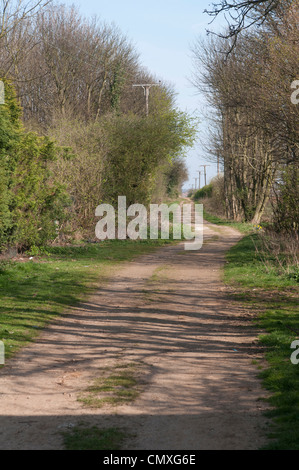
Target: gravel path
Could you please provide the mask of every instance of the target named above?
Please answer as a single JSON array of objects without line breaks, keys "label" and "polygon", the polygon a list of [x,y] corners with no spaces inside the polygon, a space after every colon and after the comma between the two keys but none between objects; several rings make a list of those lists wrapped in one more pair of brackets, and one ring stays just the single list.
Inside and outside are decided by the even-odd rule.
[{"label": "gravel path", "polygon": [[[228,298],[221,276],[225,253],[240,237],[239,233],[227,227],[217,227],[205,222],[204,229],[204,247],[198,251],[185,251],[183,244],[165,247],[125,265],[112,275],[111,280],[89,299],[48,327],[35,343],[24,349],[0,371],[0,449],[62,449],[61,431],[70,428],[80,422],[101,427],[119,426],[126,429],[129,437],[124,448],[132,450],[188,450],[257,449],[265,443],[267,421],[263,414],[265,406],[259,398],[266,395],[257,377],[257,370],[251,360],[259,356],[255,342],[258,333],[251,324],[252,314]],[[116,407],[106,406],[100,409],[87,409],[76,399],[93,377],[98,377],[102,368],[133,362],[140,365],[142,372],[143,391],[134,402]]]}]

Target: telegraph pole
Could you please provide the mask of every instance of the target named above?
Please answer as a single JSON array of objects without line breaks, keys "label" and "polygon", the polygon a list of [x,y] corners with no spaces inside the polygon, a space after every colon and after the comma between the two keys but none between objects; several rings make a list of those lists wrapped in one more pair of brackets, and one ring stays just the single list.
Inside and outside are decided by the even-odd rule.
[{"label": "telegraph pole", "polygon": [[195,190],[197,187],[197,178],[194,178],[195,182]]},{"label": "telegraph pole", "polygon": [[134,84],[133,87],[142,87],[144,90],[145,99],[146,111],[146,116],[148,116],[149,112],[149,98],[150,88],[153,86],[160,86],[160,83],[155,83],[157,84]]},{"label": "telegraph pole", "polygon": [[201,189],[201,171],[198,171],[199,175],[199,189]]},{"label": "telegraph pole", "polygon": [[204,171],[205,185],[205,187],[207,183],[206,180],[206,167],[211,165],[201,165],[199,166],[204,167]]}]

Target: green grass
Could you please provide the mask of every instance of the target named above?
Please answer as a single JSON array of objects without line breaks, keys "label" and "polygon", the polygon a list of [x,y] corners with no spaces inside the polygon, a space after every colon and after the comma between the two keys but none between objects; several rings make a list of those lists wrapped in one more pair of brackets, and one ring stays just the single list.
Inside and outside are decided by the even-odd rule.
[{"label": "green grass", "polygon": [[255,229],[254,228],[253,224],[249,223],[239,222],[232,221],[218,217],[209,213],[204,209],[203,210],[203,216],[205,220],[211,223],[222,226],[229,226],[238,230],[243,234],[247,234],[253,231]]},{"label": "green grass", "polygon": [[[99,371],[99,376],[93,379],[91,384],[82,392],[79,395],[77,399],[84,407],[96,409],[106,406],[116,406],[131,402],[138,397],[141,390],[141,383],[144,383],[143,376],[145,372],[145,365],[141,363],[127,363],[118,365],[111,367],[101,368]],[[116,450],[121,449],[124,439],[128,437],[126,431],[116,428],[111,428],[102,430],[94,426],[90,427],[79,425],[62,433],[65,450]]]},{"label": "green grass", "polygon": [[269,445],[265,449],[288,450],[299,450],[299,365],[292,364],[290,357],[293,351],[290,347],[292,341],[299,338],[298,282],[296,277],[292,277],[282,272],[275,259],[270,253],[263,253],[262,259],[256,248],[260,249],[260,242],[257,234],[246,236],[227,253],[227,263],[224,270],[224,281],[231,287],[234,298],[243,301],[255,314],[255,320],[263,332],[259,338],[259,343],[266,348],[265,355],[267,366],[263,368],[260,376],[266,389],[270,391],[269,403],[272,409],[268,414],[273,424],[271,429]]},{"label": "green grass", "polygon": [[111,273],[111,269],[115,269],[123,262],[132,260],[136,256],[147,253],[168,243],[173,243],[167,240],[143,240],[139,241],[127,240],[110,240],[104,242],[92,244],[84,244],[76,246],[54,247],[47,247],[47,254],[36,256],[31,260],[25,256],[23,260],[13,261],[0,261],[0,339],[4,342],[6,359],[10,358],[14,353],[34,339],[39,332],[51,321],[57,316],[84,299],[96,289],[100,284],[105,282]]},{"label": "green grass", "polygon": [[121,430],[117,428],[100,429],[96,426],[86,427],[82,425],[75,427],[71,430],[62,433],[65,450],[119,450],[126,436],[126,434]]},{"label": "green grass", "polygon": [[299,450],[299,365],[292,364],[290,357],[294,350],[290,348],[292,341],[299,338],[298,267],[291,266],[287,269],[281,269],[287,259],[281,254],[279,264],[276,256],[264,250],[262,242],[258,232],[260,228],[248,223],[228,221],[208,213],[204,209],[204,219],[216,225],[233,227],[240,231],[244,236],[238,243],[229,250],[226,257],[227,262],[223,274],[224,282],[230,287],[232,296],[243,303],[255,313],[254,320],[264,333],[259,336],[259,343],[265,347],[266,368],[264,362],[256,364],[258,369],[262,369],[260,375],[263,385],[270,393],[269,403],[271,410],[267,413],[272,423],[269,443],[264,449],[285,450]]},{"label": "green grass", "polygon": [[258,234],[252,234],[243,237],[238,244],[232,247],[227,254],[226,258],[228,262],[225,271],[225,281],[229,283],[231,282],[247,288],[278,289],[282,289],[298,285],[295,278],[293,278],[287,274],[280,272],[280,266],[277,265],[276,258],[269,253],[260,254],[263,248]]},{"label": "green grass", "polygon": [[137,398],[140,392],[140,382],[138,379],[138,374],[140,371],[141,364],[131,363],[114,366],[111,368],[100,370],[100,376],[94,379],[91,385],[87,387],[85,391],[77,398],[85,406],[91,408],[100,408],[106,405],[110,405],[115,406],[130,402]]}]

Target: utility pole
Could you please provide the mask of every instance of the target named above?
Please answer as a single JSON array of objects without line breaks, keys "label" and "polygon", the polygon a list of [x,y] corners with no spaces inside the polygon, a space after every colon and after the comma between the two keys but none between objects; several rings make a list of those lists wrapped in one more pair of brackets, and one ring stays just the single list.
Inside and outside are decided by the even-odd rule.
[{"label": "utility pole", "polygon": [[153,86],[160,86],[161,83],[160,82],[156,84],[134,84],[133,87],[141,87],[145,90],[144,91],[146,106],[146,116],[148,116],[149,112],[149,98],[150,88]]},{"label": "utility pole", "polygon": [[195,190],[197,187],[197,178],[194,178],[195,182]]},{"label": "utility pole", "polygon": [[199,166],[204,167],[204,171],[205,185],[205,187],[207,183],[206,178],[206,167],[211,165],[201,165]]},{"label": "utility pole", "polygon": [[199,175],[199,189],[201,189],[201,171],[198,171]]}]

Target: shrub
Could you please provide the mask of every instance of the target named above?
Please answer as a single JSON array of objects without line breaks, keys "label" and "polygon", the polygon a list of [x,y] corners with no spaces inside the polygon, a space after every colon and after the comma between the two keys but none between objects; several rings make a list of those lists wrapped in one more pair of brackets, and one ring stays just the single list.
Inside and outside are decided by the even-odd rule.
[{"label": "shrub", "polygon": [[10,190],[12,174],[14,170],[16,160],[14,152],[15,147],[19,138],[19,133],[20,127],[19,118],[21,111],[17,104],[14,91],[10,84],[6,80],[2,80],[4,84],[5,92],[5,103],[0,105],[0,250],[6,245],[11,233],[12,227],[12,215],[11,211],[12,197]]},{"label": "shrub", "polygon": [[67,202],[66,196],[62,187],[55,182],[49,169],[49,164],[56,156],[56,150],[53,143],[46,137],[42,138],[33,133],[26,133],[21,124],[21,110],[17,102],[13,87],[8,82],[4,80],[5,92],[5,103],[0,106],[0,235],[0,251],[12,244],[20,250],[29,249],[32,245],[39,246],[51,240],[57,236],[57,222],[64,217],[64,208]]},{"label": "shrub", "polygon": [[13,182],[11,187],[13,206],[12,212],[13,230],[11,238],[11,242],[21,251],[28,249],[32,246],[42,246],[57,237],[60,224],[65,217],[65,208],[68,203],[68,198],[64,191],[64,188],[53,179],[52,174],[48,168],[49,162],[56,158],[56,154],[54,144],[47,138],[42,138],[32,133],[22,135],[17,148],[17,161],[15,170],[13,174]]},{"label": "shrub", "polygon": [[210,184],[205,186],[197,191],[195,193],[193,197],[195,201],[209,197],[209,198],[212,197],[213,190],[213,186],[211,182]]},{"label": "shrub", "polygon": [[173,110],[168,112],[158,113],[145,118],[134,115],[114,115],[105,118],[104,126],[107,146],[105,156],[103,190],[107,202],[117,203],[117,195],[123,195],[127,197],[127,204],[139,203],[147,205],[150,201],[155,190],[155,182],[159,171],[164,163],[179,161],[178,157],[183,154],[185,148],[192,145],[195,137],[195,130],[189,118],[183,113]]}]

